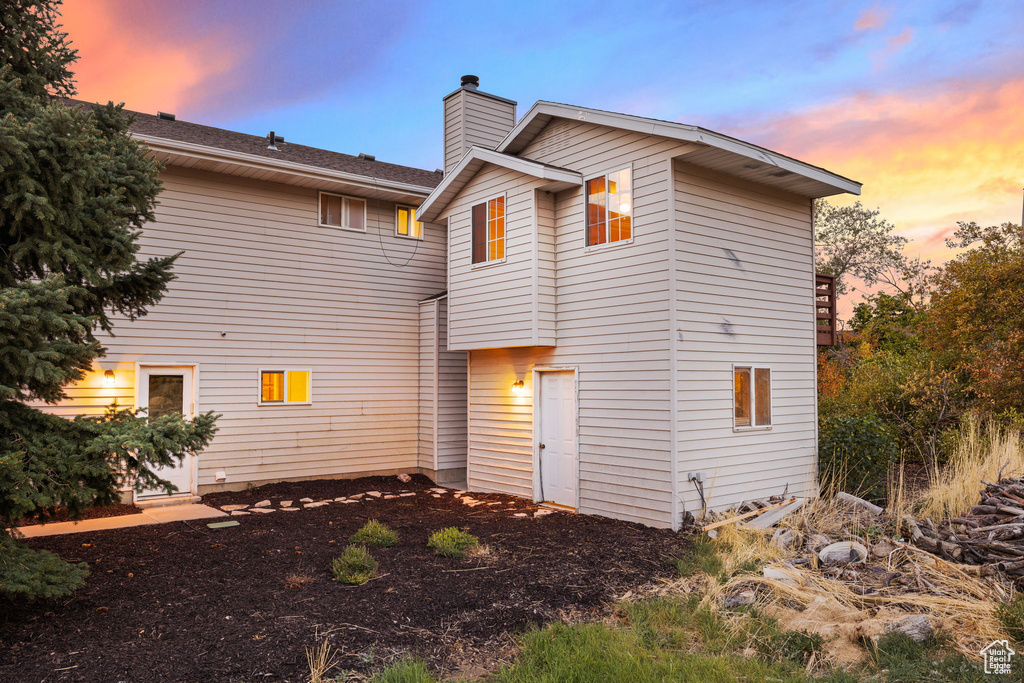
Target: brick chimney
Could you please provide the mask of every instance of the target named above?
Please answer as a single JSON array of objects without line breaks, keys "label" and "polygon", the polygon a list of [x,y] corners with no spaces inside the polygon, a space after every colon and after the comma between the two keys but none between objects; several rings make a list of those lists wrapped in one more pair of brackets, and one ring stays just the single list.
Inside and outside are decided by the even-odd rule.
[{"label": "brick chimney", "polygon": [[445,174],[449,173],[460,160],[468,149],[473,146],[485,147],[493,149],[513,127],[516,121],[516,102],[511,100],[487,93],[479,90],[479,77],[472,75],[464,75],[461,80],[460,87],[444,98],[444,152]]}]

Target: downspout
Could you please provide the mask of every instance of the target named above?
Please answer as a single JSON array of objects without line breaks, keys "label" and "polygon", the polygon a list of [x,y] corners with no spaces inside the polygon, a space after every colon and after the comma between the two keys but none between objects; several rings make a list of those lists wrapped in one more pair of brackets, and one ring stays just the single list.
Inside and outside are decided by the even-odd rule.
[{"label": "downspout", "polygon": [[676,332],[678,325],[677,279],[676,268],[676,194],[673,159],[669,158],[667,162],[668,204],[668,227],[669,305],[670,309],[668,338],[670,355],[669,362],[670,380],[669,384],[670,396],[670,456],[671,496],[671,527],[673,531],[678,531],[681,525],[678,438],[677,351]]}]

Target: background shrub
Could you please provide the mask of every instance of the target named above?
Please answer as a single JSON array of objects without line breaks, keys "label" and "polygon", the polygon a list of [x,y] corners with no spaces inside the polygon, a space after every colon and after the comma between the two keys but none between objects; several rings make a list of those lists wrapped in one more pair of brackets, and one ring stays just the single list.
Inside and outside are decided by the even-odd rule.
[{"label": "background shrub", "polygon": [[819,472],[823,480],[839,488],[876,500],[884,497],[886,493],[885,483],[889,469],[899,456],[898,444],[881,421],[872,416],[835,416],[822,418],[819,425]]},{"label": "background shrub", "polygon": [[352,585],[359,585],[367,582],[375,576],[378,564],[366,548],[358,545],[349,545],[344,550],[342,554],[332,562],[332,573],[339,582]]},{"label": "background shrub", "polygon": [[360,544],[372,547],[392,547],[398,543],[399,537],[397,533],[384,524],[376,520],[370,520],[350,538],[350,542],[356,544]]},{"label": "background shrub", "polygon": [[479,544],[479,539],[454,527],[449,527],[433,533],[428,540],[428,547],[432,548],[439,555],[450,557],[464,557],[467,551]]}]

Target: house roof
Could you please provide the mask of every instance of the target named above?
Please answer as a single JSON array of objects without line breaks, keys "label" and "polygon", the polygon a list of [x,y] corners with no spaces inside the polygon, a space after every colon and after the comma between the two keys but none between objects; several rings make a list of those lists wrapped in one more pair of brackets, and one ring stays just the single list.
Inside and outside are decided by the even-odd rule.
[{"label": "house roof", "polygon": [[[234,159],[249,157],[260,166],[279,166],[292,169],[304,167],[321,171],[332,171],[349,176],[356,176],[414,188],[423,188],[416,194],[428,192],[442,180],[442,173],[379,161],[288,142],[276,144],[277,150],[269,149],[269,138],[178,120],[168,120],[152,114],[125,110],[135,117],[129,132],[151,147],[192,151],[205,149],[231,153]],[[79,100],[64,100],[71,105],[93,105]]]},{"label": "house roof", "polygon": [[583,180],[580,172],[480,147],[473,146],[466,153],[457,165],[431,193],[419,208],[418,219],[427,222],[433,222],[445,208],[486,163],[492,164],[538,178],[550,181],[541,185],[540,189],[557,191],[582,184]]},{"label": "house roof", "polygon": [[516,125],[497,147],[497,151],[512,154],[520,154],[552,119],[559,118],[586,121],[591,123],[694,143],[700,146],[682,157],[686,162],[716,170],[730,175],[772,186],[807,197],[821,197],[844,193],[860,194],[861,184],[827,170],[734,138],[697,126],[539,100]]}]

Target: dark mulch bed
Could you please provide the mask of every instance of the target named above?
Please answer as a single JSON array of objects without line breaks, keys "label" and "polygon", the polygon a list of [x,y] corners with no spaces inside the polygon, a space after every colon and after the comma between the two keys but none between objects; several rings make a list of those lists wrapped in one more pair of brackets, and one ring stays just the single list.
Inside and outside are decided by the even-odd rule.
[{"label": "dark mulch bed", "polygon": [[[502,504],[469,508],[450,495],[430,497],[428,480],[418,476],[405,485],[390,477],[274,484],[253,491],[207,495],[204,502],[219,505],[308,497],[318,500],[368,491],[417,491],[417,496],[239,517],[240,526],[212,532],[200,521],[35,539],[31,546],[52,550],[67,560],[88,562],[92,572],[85,587],[66,600],[28,605],[0,601],[0,680],[37,681],[209,681],[304,680],[308,674],[304,649],[327,637],[342,654],[340,667],[368,671],[404,652],[429,660],[435,668],[451,670],[473,653],[508,645],[508,635],[566,615],[597,616],[616,594],[672,573],[667,558],[682,551],[686,541],[672,532],[597,517],[560,513],[534,519],[534,504],[498,494],[473,497]],[[402,534],[397,547],[372,550],[380,565],[380,577],[358,588],[333,582],[328,568],[351,534],[371,518],[381,519]],[[474,534],[492,549],[490,555],[462,560],[437,557],[425,546],[428,533],[453,524]],[[530,512],[527,518],[514,518],[514,512]]]}]

